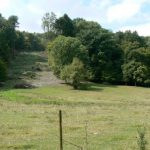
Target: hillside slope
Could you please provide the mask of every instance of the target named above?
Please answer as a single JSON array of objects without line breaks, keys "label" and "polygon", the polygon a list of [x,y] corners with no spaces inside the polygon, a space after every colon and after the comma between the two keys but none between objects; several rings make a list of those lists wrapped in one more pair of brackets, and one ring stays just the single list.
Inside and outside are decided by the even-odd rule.
[{"label": "hillside slope", "polygon": [[8,87],[12,87],[17,84],[27,83],[32,85],[36,87],[40,87],[43,86],[60,84],[61,82],[62,81],[57,78],[56,78],[50,70],[47,63],[48,62],[46,53],[44,52],[22,52],[16,56],[11,63],[11,65],[8,72],[9,72],[9,79],[6,83],[7,88]]}]

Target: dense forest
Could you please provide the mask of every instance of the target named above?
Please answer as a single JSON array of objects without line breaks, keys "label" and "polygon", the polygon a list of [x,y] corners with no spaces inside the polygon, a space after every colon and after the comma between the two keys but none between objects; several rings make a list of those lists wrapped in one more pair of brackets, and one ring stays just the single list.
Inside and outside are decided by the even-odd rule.
[{"label": "dense forest", "polygon": [[0,15],[0,81],[6,80],[7,76],[7,67],[9,67],[9,63],[15,56],[15,55],[21,51],[43,50],[47,47],[49,55],[49,61],[50,67],[56,76],[64,80],[68,83],[72,84],[74,88],[78,88],[81,81],[89,81],[101,83],[122,84],[142,86],[150,87],[150,37],[139,36],[137,32],[133,32],[129,31],[123,32],[120,31],[115,33],[102,27],[99,23],[92,21],[88,21],[82,18],[76,18],[72,20],[67,14],[65,14],[59,18],[53,13],[47,13],[43,16],[42,21],[42,25],[44,32],[43,34],[23,32],[16,30],[19,24],[17,16],[11,16],[7,19],[6,19]]}]

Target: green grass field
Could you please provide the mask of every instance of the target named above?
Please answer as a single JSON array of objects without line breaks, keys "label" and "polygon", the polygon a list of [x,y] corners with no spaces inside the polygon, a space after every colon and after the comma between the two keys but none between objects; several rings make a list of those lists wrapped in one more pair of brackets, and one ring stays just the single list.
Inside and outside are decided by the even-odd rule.
[{"label": "green grass field", "polygon": [[[137,149],[137,127],[146,126],[146,137],[149,143],[150,143],[150,93],[150,89],[139,87],[117,86],[102,85],[89,83],[86,90],[74,90],[70,87],[65,85],[43,87],[39,88],[22,90],[20,89],[1,89],[0,94],[0,150],[59,150],[59,132],[58,111],[61,109],[63,113],[63,133],[64,139],[77,145],[84,147],[85,150],[132,150]],[[64,150],[78,150],[78,148],[66,143],[64,145]],[[146,146],[150,149],[150,144]],[[87,145],[86,142],[86,133],[87,135]]]}]

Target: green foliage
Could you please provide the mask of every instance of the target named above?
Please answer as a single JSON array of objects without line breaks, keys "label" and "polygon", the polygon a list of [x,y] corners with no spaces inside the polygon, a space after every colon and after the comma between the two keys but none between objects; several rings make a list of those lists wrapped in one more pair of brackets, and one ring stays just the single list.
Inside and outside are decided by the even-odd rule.
[{"label": "green foliage", "polygon": [[40,34],[32,33],[24,32],[16,31],[16,38],[15,47],[17,51],[39,51],[44,50],[44,46],[42,42],[42,36],[41,38]]},{"label": "green foliage", "polygon": [[150,57],[150,50],[147,48],[136,48],[129,51],[126,54],[125,62],[123,66],[123,71],[124,81],[129,84],[133,84],[138,85],[148,86],[148,81],[150,78],[150,65],[149,61]]},{"label": "green foliage", "polygon": [[58,35],[61,34],[59,35],[70,36],[74,36],[74,26],[73,22],[69,17],[67,14],[64,14],[63,16],[57,19],[56,18],[55,24],[55,28]]},{"label": "green foliage", "polygon": [[122,66],[123,80],[126,84],[133,85],[133,84],[136,85],[148,86],[149,85],[150,69],[150,50],[147,45],[148,38],[142,37],[137,34],[137,32],[125,31],[127,32],[117,32],[115,35],[116,40],[119,46],[122,50],[124,54],[123,56],[124,62],[124,63]]},{"label": "green foliage", "polygon": [[144,85],[148,84],[149,79],[149,75],[150,73],[148,67],[140,63],[140,62],[131,61],[128,63],[124,64],[122,68],[123,68],[123,78],[125,82],[126,83],[130,85],[130,84],[133,85],[133,84],[136,85]]},{"label": "green foliage", "polygon": [[[145,38],[138,35],[137,32],[133,32],[129,31],[113,33],[110,31],[103,28],[96,22],[91,21],[87,21],[81,18],[77,18],[72,21],[66,14],[65,15],[55,20],[54,27],[57,34],[61,34],[65,36],[75,36],[79,43],[83,45],[88,52],[83,55],[77,55],[75,46],[76,41],[72,44],[65,44],[70,42],[64,39],[59,37],[50,44],[49,49],[50,54],[49,57],[49,62],[52,69],[57,76],[59,76],[61,71],[59,70],[63,69],[63,66],[68,65],[72,62],[74,56],[80,59],[86,67],[86,72],[88,72],[87,79],[97,82],[106,82],[115,84],[126,83],[130,85],[140,85],[145,86],[149,85],[150,67],[150,50],[148,46],[149,37]],[[82,60],[86,58],[86,62]],[[66,45],[72,45],[71,47]],[[70,49],[72,53],[70,55]]]},{"label": "green foliage", "polygon": [[150,47],[150,36],[146,37],[145,36],[146,45],[149,49]]},{"label": "green foliage", "polygon": [[137,43],[140,48],[141,45],[141,47],[145,46],[146,42],[145,44],[145,39],[143,37],[139,36],[137,32],[136,31],[134,32],[130,32],[132,31],[128,30],[124,32],[117,32],[115,35],[115,36],[117,40],[121,47],[122,46],[123,46],[124,43]]},{"label": "green foliage", "polygon": [[0,59],[0,82],[3,81],[5,81],[7,78],[7,67],[5,63]]},{"label": "green foliage", "polygon": [[[122,63],[122,51],[117,45],[114,38],[114,34],[107,30],[102,28],[97,22],[89,21],[87,21],[83,19],[77,18],[79,19],[75,19],[74,22],[76,29],[76,35],[80,40],[85,47],[87,48],[89,57],[89,72],[90,70],[92,75],[91,79],[94,81],[99,82],[99,81],[116,82],[116,83],[121,81],[122,79],[121,67]],[[119,73],[119,77],[118,75]]]},{"label": "green foliage", "polygon": [[[132,32],[130,30],[123,32],[112,33],[112,32],[106,29],[102,28],[100,24],[96,22],[92,21],[87,21],[82,18],[76,18],[72,21],[67,14],[63,14],[65,15],[57,19],[53,19],[53,26],[58,35],[71,36],[77,37],[86,48],[87,50],[86,56],[88,61],[82,63],[86,66],[86,71],[88,74],[86,79],[96,82],[106,82],[116,84],[121,84],[125,83],[131,85],[149,86],[150,66],[150,37],[145,37],[139,36],[136,31]],[[63,67],[58,66],[57,69],[54,69],[56,74],[60,74],[59,70]],[[51,55],[52,56],[49,62],[54,62],[52,57],[55,57]],[[58,47],[61,47],[61,43]],[[69,60],[68,65],[71,61]],[[52,63],[51,64],[53,67]]]},{"label": "green foliage", "polygon": [[25,49],[31,51],[39,51],[44,49],[42,44],[37,34],[33,33],[35,34],[30,33],[26,33],[28,32],[24,33],[25,39]]},{"label": "green foliage", "polygon": [[42,19],[42,27],[45,33],[45,35],[46,39],[47,39],[51,40],[55,38],[56,34],[55,24],[56,20],[56,16],[55,13],[51,12],[52,13],[45,13],[45,14]]},{"label": "green foliage", "polygon": [[56,17],[55,13],[51,12],[52,13],[45,13],[45,14],[42,19],[42,26],[44,31],[47,32],[53,31],[54,32],[55,31],[54,27],[56,19]]},{"label": "green foliage", "polygon": [[141,85],[144,83],[147,78],[148,74],[148,70],[146,66],[142,65],[141,66],[140,65],[134,73],[134,76],[133,77],[136,83],[140,84]]},{"label": "green foliage", "polygon": [[138,139],[137,143],[138,141],[138,146],[139,150],[146,150],[146,146],[147,142],[145,138],[146,129],[144,128],[139,128],[138,131]]},{"label": "green foliage", "polygon": [[9,21],[5,19],[5,17],[4,19],[0,13],[0,58],[1,58],[6,61],[8,62],[10,58],[11,54],[11,49],[10,42],[11,38],[10,40],[8,33],[9,35],[9,27],[10,29],[8,22]]},{"label": "green foliage", "polygon": [[136,75],[135,71],[136,73],[137,71],[137,70],[141,65],[141,63],[138,63],[134,61],[130,61],[130,62],[123,65],[122,68],[123,72],[123,76],[124,82],[132,85],[135,84],[136,86],[136,79],[135,81]]},{"label": "green foliage", "polygon": [[61,70],[63,69],[65,65],[68,65],[72,63],[74,57],[76,57],[85,63],[88,58],[87,57],[86,50],[85,48],[77,38],[67,37],[62,36],[58,36],[54,41],[50,42],[48,46],[49,56],[49,62],[51,69],[55,72],[53,73],[59,77],[60,75]]},{"label": "green foliage", "polygon": [[10,48],[11,52],[11,54],[14,58],[15,54],[15,49],[16,35],[16,30],[15,30],[19,23],[18,22],[18,17],[16,16],[10,16],[8,19],[7,24],[8,22],[8,29],[6,33],[7,34],[7,38],[8,44]]},{"label": "green foliage", "polygon": [[80,83],[85,77],[85,73],[86,75],[83,63],[77,58],[74,58],[72,63],[69,65],[67,65],[62,69],[61,74],[61,79],[65,80],[67,82],[65,83],[69,83],[75,88],[73,89],[78,89],[80,85]]},{"label": "green foliage", "polygon": [[16,48],[17,51],[21,51],[26,49],[25,46],[25,37],[23,33],[19,31],[16,31],[16,40],[15,44]]}]

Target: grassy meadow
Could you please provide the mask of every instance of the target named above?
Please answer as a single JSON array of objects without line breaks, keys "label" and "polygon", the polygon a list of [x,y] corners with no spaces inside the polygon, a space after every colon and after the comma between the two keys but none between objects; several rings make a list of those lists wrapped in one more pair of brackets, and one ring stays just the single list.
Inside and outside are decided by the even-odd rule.
[{"label": "grassy meadow", "polygon": [[[4,88],[0,88],[0,150],[59,150],[59,124],[58,113],[61,108],[63,115],[63,124],[64,150],[79,150],[80,148],[73,145],[81,146],[85,150],[137,150],[137,128],[142,127],[146,127],[146,140],[150,143],[150,119],[149,115],[150,111],[150,89],[148,88],[123,86],[117,86],[107,85],[88,83],[83,85],[83,90],[73,90],[73,88],[64,84],[60,84],[57,80],[51,73],[47,67],[47,60],[46,55],[40,52],[24,52],[16,56],[11,65],[9,72],[9,79],[6,83]],[[14,89],[13,86],[17,83],[27,83],[25,82],[37,85],[42,85],[42,86],[30,89]],[[39,72],[36,68],[42,69]],[[150,149],[150,144],[146,146]],[[50,82],[50,86],[46,84]]]},{"label": "grassy meadow", "polygon": [[[29,89],[1,89],[0,94],[0,149],[5,150],[59,150],[59,132],[58,111],[61,109],[63,113],[63,135],[65,140],[77,145],[81,146],[86,150],[132,150],[137,149],[137,127],[146,126],[146,140],[150,143],[150,119],[149,115],[150,111],[150,89],[140,87],[118,86],[105,85],[88,83],[86,86],[87,90],[73,90],[72,87],[65,85],[58,85]],[[79,148],[65,142],[64,145],[64,150],[78,150]],[[146,146],[150,149],[150,144]]]}]

